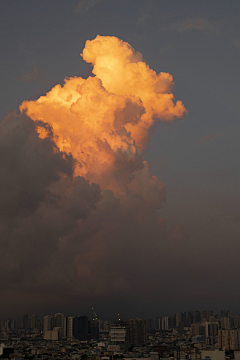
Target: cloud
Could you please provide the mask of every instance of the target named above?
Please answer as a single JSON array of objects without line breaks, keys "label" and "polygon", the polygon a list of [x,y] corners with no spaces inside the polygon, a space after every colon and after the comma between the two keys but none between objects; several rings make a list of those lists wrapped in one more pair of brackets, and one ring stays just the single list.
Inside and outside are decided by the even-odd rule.
[{"label": "cloud", "polygon": [[200,144],[210,142],[211,140],[221,135],[221,133],[217,132],[219,133],[215,133],[204,136],[204,137],[197,142]]},{"label": "cloud", "polygon": [[[20,294],[26,290],[40,292],[48,287],[49,280],[46,271],[54,262],[54,258],[57,256],[62,237],[72,232],[79,222],[87,218],[94,209],[101,197],[99,185],[91,184],[82,177],[73,177],[75,162],[72,156],[60,151],[54,143],[50,127],[40,121],[35,122],[24,114],[18,115],[12,113],[0,125],[0,187],[1,191],[0,198],[0,245],[2,257],[0,268],[0,281],[3,292],[10,287]],[[38,128],[44,128],[48,135],[43,139],[39,138]],[[61,272],[63,279],[68,276]],[[60,267],[65,266],[62,261]]]},{"label": "cloud", "polygon": [[82,11],[87,11],[98,3],[105,1],[106,0],[80,0],[79,4],[77,6],[76,10],[77,12]]},{"label": "cloud", "polygon": [[217,23],[213,23],[203,18],[187,18],[189,19],[179,21],[172,24],[172,28],[179,32],[194,31],[199,30],[197,31],[213,32],[219,35],[219,26]]},{"label": "cloud", "polygon": [[[147,65],[142,55],[125,42],[115,37],[98,36],[93,41],[87,41],[82,53],[83,59],[93,65],[93,75],[86,79],[80,77],[66,78],[64,86],[56,85],[45,95],[34,101],[24,101],[20,106],[21,115],[11,114],[0,125],[0,248],[3,260],[0,265],[0,282],[3,298],[8,299],[14,290],[16,299],[24,299],[24,304],[36,303],[46,295],[51,306],[62,301],[61,306],[67,301],[73,304],[87,304],[95,298],[106,300],[110,297],[142,295],[144,286],[149,286],[152,275],[164,268],[168,257],[167,243],[171,238],[166,229],[166,221],[158,215],[158,210],[166,203],[165,186],[156,176],[151,175],[148,162],[144,159],[143,152],[148,140],[148,131],[155,122],[173,122],[181,119],[187,112],[181,101],[175,102],[172,91],[174,83],[171,75],[163,72],[158,74]],[[23,77],[28,81],[39,78],[40,72],[36,69]],[[179,228],[172,234],[180,243],[184,236]],[[159,268],[158,256],[165,253]]]},{"label": "cloud", "polygon": [[51,82],[43,79],[40,72],[40,68],[34,63],[32,65],[32,70],[24,72],[18,79],[25,82],[37,82],[43,85],[49,85],[53,83]]}]

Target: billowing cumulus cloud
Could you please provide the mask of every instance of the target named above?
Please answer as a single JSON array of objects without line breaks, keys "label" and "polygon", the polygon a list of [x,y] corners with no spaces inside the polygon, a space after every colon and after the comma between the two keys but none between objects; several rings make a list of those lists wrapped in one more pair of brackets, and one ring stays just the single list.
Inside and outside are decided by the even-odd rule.
[{"label": "billowing cumulus cloud", "polygon": [[158,74],[149,67],[143,57],[128,44],[114,37],[97,36],[93,41],[87,41],[81,55],[85,61],[93,65],[93,76],[86,79],[78,77],[66,78],[63,86],[57,85],[45,95],[34,101],[24,101],[20,107],[21,115],[11,114],[0,125],[1,148],[0,165],[0,183],[1,195],[0,212],[1,250],[4,257],[0,281],[3,287],[8,283],[11,289],[16,288],[20,294],[50,294],[50,301],[58,301],[66,293],[80,303],[96,297],[100,299],[121,294],[143,293],[144,284],[151,287],[152,274],[157,272],[159,251],[165,249],[167,239],[184,237],[182,230],[176,229],[172,236],[167,234],[166,221],[158,215],[157,209],[161,208],[165,201],[165,187],[157,177],[151,175],[148,164],[143,157],[143,150],[147,145],[149,128],[156,122],[175,122],[187,113],[181,101],[174,102],[172,91],[174,84],[172,76],[166,72]]}]

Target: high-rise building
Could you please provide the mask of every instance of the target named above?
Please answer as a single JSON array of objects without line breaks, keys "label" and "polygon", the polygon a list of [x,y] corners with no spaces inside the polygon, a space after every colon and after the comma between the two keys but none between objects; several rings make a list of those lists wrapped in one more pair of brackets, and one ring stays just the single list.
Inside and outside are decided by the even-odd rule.
[{"label": "high-rise building", "polygon": [[52,321],[53,317],[48,315],[46,316],[44,316],[44,321],[43,328],[44,334],[47,330],[48,331],[52,330],[54,326],[53,325],[53,319]]},{"label": "high-rise building", "polygon": [[208,319],[208,311],[206,310],[202,310],[202,321],[207,321]]},{"label": "high-rise building", "polygon": [[9,319],[11,318],[7,319],[5,323],[5,327],[8,333],[11,329],[11,319]]},{"label": "high-rise building", "polygon": [[221,318],[226,316],[226,314],[225,310],[221,310]]},{"label": "high-rise building", "polygon": [[181,320],[181,315],[182,314],[178,313],[176,315],[176,327],[179,327],[179,324]]},{"label": "high-rise building", "polygon": [[201,316],[200,311],[195,310],[197,311],[192,311],[192,321],[193,323],[197,323],[201,321]]},{"label": "high-rise building", "polygon": [[208,321],[212,315],[213,316],[214,316],[213,311],[214,310],[208,310]]},{"label": "high-rise building", "polygon": [[238,328],[239,326],[239,315],[238,314],[234,314],[234,328]]},{"label": "high-rise building", "polygon": [[209,318],[209,322],[212,323],[216,322],[217,320],[214,316],[210,316]]},{"label": "high-rise building", "polygon": [[195,336],[200,335],[200,324],[198,323],[194,323],[192,324],[191,325],[191,336]]},{"label": "high-rise building", "polygon": [[[199,329],[200,335],[208,337],[208,322],[206,321],[199,324]],[[196,325],[195,323],[194,325]]]},{"label": "high-rise building", "polygon": [[227,330],[223,329],[225,330],[219,330],[218,335],[218,348],[220,349],[224,349],[228,351],[231,350],[236,350],[240,348],[240,330],[238,329],[231,330]]},{"label": "high-rise building", "polygon": [[188,311],[187,320],[188,318],[188,326],[190,327],[192,323],[192,315],[191,311]]},{"label": "high-rise building", "polygon": [[129,341],[133,346],[142,345],[146,344],[146,321],[141,319],[137,319],[131,319],[127,321],[128,328],[129,332]]},{"label": "high-rise building", "polygon": [[186,312],[181,312],[181,322],[183,322],[184,326],[185,326],[189,325],[187,323],[187,316]]},{"label": "high-rise building", "polygon": [[73,319],[75,318],[71,317],[65,317],[64,320],[64,330],[63,337],[66,338],[70,339],[73,338]]},{"label": "high-rise building", "polygon": [[111,330],[110,332],[111,342],[115,342],[115,343],[119,344],[123,343],[128,340],[128,327],[127,323],[121,322],[119,323],[117,323],[111,324]]},{"label": "high-rise building", "polygon": [[58,327],[63,328],[64,326],[64,314],[60,313],[56,313],[54,316],[54,327]]},{"label": "high-rise building", "polygon": [[169,320],[168,324],[169,322],[169,328],[173,329],[174,328],[176,327],[176,317],[170,317]]},{"label": "high-rise building", "polygon": [[[104,331],[109,331],[111,328],[111,322],[107,321],[104,321]],[[148,328],[150,329],[153,327]],[[151,319],[150,320],[151,322]]]},{"label": "high-rise building", "polygon": [[62,313],[56,313],[54,316],[54,324],[53,328],[59,328],[59,336],[61,339],[64,335],[64,314]]},{"label": "high-rise building", "polygon": [[31,316],[31,329],[35,329],[37,325],[37,314],[36,316],[35,314]]},{"label": "high-rise building", "polygon": [[228,317],[226,316],[225,316],[221,318],[221,329],[230,329],[230,321]]},{"label": "high-rise building", "polygon": [[95,340],[99,339],[99,320],[97,319],[93,319],[95,320],[89,321],[88,330],[89,339],[95,339]]},{"label": "high-rise building", "polygon": [[214,337],[218,335],[219,327],[219,326],[218,322],[211,322],[213,323],[208,323],[208,336],[210,337]]},{"label": "high-rise building", "polygon": [[28,314],[25,314],[23,317],[23,328],[26,332],[28,329]]},{"label": "high-rise building", "polygon": [[166,330],[168,330],[168,317],[163,317],[161,320],[162,324],[161,325],[161,329]]},{"label": "high-rise building", "polygon": [[42,331],[42,325],[40,320],[37,320],[37,322],[36,327],[39,332]]},{"label": "high-rise building", "polygon": [[180,321],[179,324],[179,330],[178,330],[180,335],[182,335],[184,332],[184,323]]},{"label": "high-rise building", "polygon": [[89,325],[87,316],[81,316],[79,317],[74,317],[73,320],[73,334],[74,338],[84,341],[84,340],[88,340],[88,327]]}]

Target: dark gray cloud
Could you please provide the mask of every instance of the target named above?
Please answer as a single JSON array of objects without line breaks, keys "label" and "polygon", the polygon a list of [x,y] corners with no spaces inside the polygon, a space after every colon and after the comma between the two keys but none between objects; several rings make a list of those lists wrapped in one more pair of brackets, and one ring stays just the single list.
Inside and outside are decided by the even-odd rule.
[{"label": "dark gray cloud", "polygon": [[[51,127],[41,121],[34,121],[24,114],[11,113],[0,125],[0,244],[2,259],[0,266],[0,285],[6,301],[13,292],[20,300],[19,307],[14,304],[15,309],[22,309],[22,302],[30,305],[34,298],[39,309],[39,301],[45,293],[49,300],[48,305],[43,305],[43,310],[62,299],[61,307],[66,301],[64,296],[67,292],[71,299],[76,299],[83,305],[96,298],[102,299],[120,294],[131,295],[138,287],[142,288],[145,282],[138,279],[140,275],[148,278],[156,268],[154,264],[149,269],[148,258],[156,257],[159,251],[156,237],[166,236],[166,223],[158,220],[155,208],[160,207],[165,198],[165,187],[159,185],[159,181],[149,179],[150,173],[143,166],[141,155],[137,167],[139,175],[135,179],[135,185],[143,190],[137,193],[130,188],[126,195],[118,200],[110,190],[100,190],[99,185],[89,182],[82,177],[73,177],[75,162],[71,156],[59,150],[53,141]],[[124,172],[133,174],[136,170],[136,165],[129,164],[119,155],[119,171],[114,175],[125,183],[130,182]],[[40,138],[38,132],[41,127],[49,134],[45,139]],[[4,302],[10,312],[14,310]],[[145,180],[148,187],[144,190]]]},{"label": "dark gray cloud", "polygon": [[35,82],[39,83],[43,85],[52,85],[53,83],[53,82],[48,80],[44,80],[41,75],[41,72],[39,66],[37,66],[34,62],[32,65],[32,69],[28,71],[23,72],[18,79],[25,82]]},{"label": "dark gray cloud", "polygon": [[[53,290],[58,284],[58,278],[64,279],[64,263],[74,263],[74,257],[61,259],[54,273],[50,269],[54,263],[54,259],[61,257],[58,253],[61,246],[61,239],[69,233],[73,232],[80,222],[87,218],[95,208],[97,203],[101,199],[100,189],[97,184],[91,184],[82,177],[72,177],[75,163],[71,156],[59,151],[52,139],[51,129],[41,122],[35,122],[25,115],[17,115],[13,112],[0,124],[0,244],[2,257],[1,264],[0,283],[3,289],[15,289],[17,293],[27,291],[40,293],[48,288],[49,282]],[[39,138],[37,130],[40,126],[49,131],[49,136],[44,139]],[[58,272],[62,267],[62,271]]]},{"label": "dark gray cloud", "polygon": [[80,0],[79,4],[77,6],[76,10],[77,12],[82,11],[87,11],[98,3],[105,1],[106,0]]},{"label": "dark gray cloud", "polygon": [[[229,279],[234,268],[238,268],[238,236],[239,232],[238,215],[233,219],[212,218],[206,222],[199,219],[198,224],[186,225],[177,224],[169,232],[167,221],[159,215],[156,209],[165,201],[165,187],[155,189],[154,184],[137,195],[131,190],[118,200],[110,190],[101,190],[97,184],[91,184],[82,177],[72,177],[75,163],[71,156],[59,151],[52,139],[51,127],[41,122],[34,122],[25,115],[10,114],[0,125],[0,186],[1,190],[0,217],[0,247],[2,256],[0,266],[0,281],[3,311],[14,316],[26,311],[33,311],[42,314],[52,311],[63,311],[75,314],[81,309],[91,308],[90,304],[96,304],[103,317],[113,313],[105,307],[115,308],[115,302],[128,305],[129,311],[125,310],[125,317],[132,315],[151,316],[151,303],[158,299],[158,306],[163,306],[160,314],[168,312],[168,307],[172,305],[172,311],[201,304],[213,306],[217,295],[227,299],[218,285],[217,279],[221,279],[229,294],[233,294],[233,288]],[[48,131],[49,136],[44,139],[39,138],[37,130],[40,125]],[[134,303],[146,310],[138,313]],[[174,294],[178,294],[179,300],[177,309]],[[225,240],[227,235],[231,239],[227,246]],[[236,251],[234,256],[230,251],[234,246]],[[223,269],[218,268],[221,262]]]}]

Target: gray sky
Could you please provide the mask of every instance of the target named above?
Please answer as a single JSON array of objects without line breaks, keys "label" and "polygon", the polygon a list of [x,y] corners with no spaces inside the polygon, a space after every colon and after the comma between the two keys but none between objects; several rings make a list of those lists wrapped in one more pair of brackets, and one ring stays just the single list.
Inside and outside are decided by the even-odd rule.
[{"label": "gray sky", "polygon": [[[84,0],[80,1],[44,0],[7,1],[0,0],[1,80],[1,119],[18,108],[22,101],[37,99],[57,84],[62,84],[65,76],[79,76],[86,78],[91,75],[91,67],[80,56],[86,41],[94,39],[97,35],[118,37],[140,52],[151,68],[157,72],[167,72],[173,75],[175,100],[182,100],[189,114],[173,125],[158,122],[150,130],[150,137],[142,156],[149,162],[150,170],[166,187],[166,202],[161,210],[150,209],[145,215],[145,221],[140,224],[132,203],[119,208],[118,200],[108,193],[99,201],[100,187],[93,188],[83,179],[78,184],[58,182],[59,173],[72,177],[73,160],[55,152],[53,140],[39,144],[33,125],[25,118],[16,116],[10,125],[1,130],[3,152],[1,168],[5,175],[2,183],[1,226],[1,246],[6,257],[2,265],[0,283],[5,295],[1,300],[2,316],[16,316],[22,312],[43,313],[62,311],[71,314],[90,314],[93,304],[100,317],[114,317],[116,304],[124,317],[170,315],[177,311],[207,308],[230,308],[235,312],[240,312],[238,301],[240,294],[238,289],[240,217],[239,125],[240,33],[240,5],[238,0],[189,1],[135,0]],[[74,188],[72,196],[64,200],[49,216],[49,224],[43,205],[49,210],[49,200],[45,199],[50,190],[56,195]],[[74,261],[82,263],[91,262],[91,270],[84,280],[82,275],[77,274]],[[161,230],[157,229],[154,218],[158,215],[166,220]],[[68,235],[68,246],[60,251],[59,239]],[[17,153],[30,151],[30,166]],[[13,130],[19,121],[22,134],[13,136]],[[9,306],[9,299],[17,299],[13,306]],[[76,230],[79,219],[84,223]],[[73,204],[75,193],[79,203]],[[107,209],[111,205],[111,220]],[[93,220],[97,228],[93,235]],[[45,154],[49,151],[52,160]]]}]

